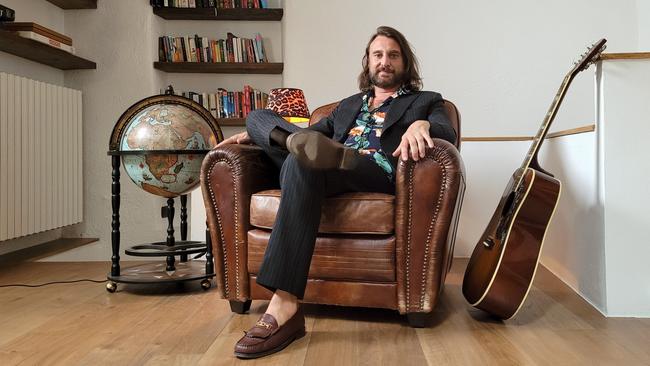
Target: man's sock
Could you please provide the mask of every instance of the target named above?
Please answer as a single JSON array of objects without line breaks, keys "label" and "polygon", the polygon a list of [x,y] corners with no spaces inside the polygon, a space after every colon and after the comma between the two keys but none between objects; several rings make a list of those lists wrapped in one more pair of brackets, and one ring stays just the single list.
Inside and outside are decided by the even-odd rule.
[{"label": "man's sock", "polygon": [[286,148],[286,141],[289,135],[290,135],[289,132],[288,132],[277,127],[274,127],[270,133],[271,146],[272,145],[277,145],[281,147]]}]

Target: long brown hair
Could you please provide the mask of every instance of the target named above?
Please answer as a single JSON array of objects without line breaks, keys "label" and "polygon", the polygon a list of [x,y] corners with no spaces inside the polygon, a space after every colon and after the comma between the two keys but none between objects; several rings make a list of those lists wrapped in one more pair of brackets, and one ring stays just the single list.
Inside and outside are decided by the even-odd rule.
[{"label": "long brown hair", "polygon": [[421,89],[422,85],[422,81],[419,72],[419,65],[416,57],[412,50],[411,46],[404,36],[400,32],[393,28],[386,26],[381,26],[377,28],[376,33],[372,35],[366,47],[364,55],[362,59],[362,65],[363,69],[358,78],[359,89],[364,92],[372,89],[373,85],[370,79],[368,62],[369,52],[369,47],[376,37],[383,36],[390,38],[396,41],[400,47],[404,66],[404,80],[402,80],[402,84],[411,90],[416,91]]}]

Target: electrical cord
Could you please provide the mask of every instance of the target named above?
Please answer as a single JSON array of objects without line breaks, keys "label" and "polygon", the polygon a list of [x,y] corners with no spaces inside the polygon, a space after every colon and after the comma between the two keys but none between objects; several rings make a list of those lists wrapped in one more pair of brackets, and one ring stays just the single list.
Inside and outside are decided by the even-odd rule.
[{"label": "electrical cord", "polygon": [[0,288],[11,287],[26,287],[30,288],[41,287],[56,284],[65,284],[83,282],[104,283],[107,281],[105,280],[83,279],[78,279],[80,280],[60,281],[56,281],[39,284],[12,284],[0,285]]},{"label": "electrical cord", "polygon": [[[61,281],[55,281],[39,284],[10,284],[0,285],[0,288],[13,287],[23,287],[34,288],[46,286],[56,284],[66,284],[83,282],[102,283],[108,282],[106,280],[82,279],[77,280]],[[204,252],[193,257],[192,259],[197,259],[203,256],[206,253]]]}]

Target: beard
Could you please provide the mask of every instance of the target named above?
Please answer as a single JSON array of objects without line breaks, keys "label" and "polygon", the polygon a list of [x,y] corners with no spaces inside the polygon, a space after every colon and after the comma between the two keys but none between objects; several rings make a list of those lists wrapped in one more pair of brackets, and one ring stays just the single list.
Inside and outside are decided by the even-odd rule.
[{"label": "beard", "polygon": [[[400,86],[403,82],[404,78],[404,72],[398,72],[393,69],[380,68],[375,71],[370,70],[370,80],[373,85],[382,88],[391,88]],[[380,78],[379,73],[383,71],[389,75]]]}]

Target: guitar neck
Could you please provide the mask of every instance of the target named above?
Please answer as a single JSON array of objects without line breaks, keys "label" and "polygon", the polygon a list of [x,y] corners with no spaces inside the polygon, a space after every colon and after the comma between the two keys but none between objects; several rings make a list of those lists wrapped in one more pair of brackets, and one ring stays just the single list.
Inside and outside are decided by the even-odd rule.
[{"label": "guitar neck", "polygon": [[519,180],[520,182],[522,173],[535,161],[540,148],[556,115],[560,105],[563,100],[570,85],[573,79],[574,75],[570,73],[564,79],[556,94],[540,127],[536,135],[535,136],[526,156],[520,168],[520,175]]}]

